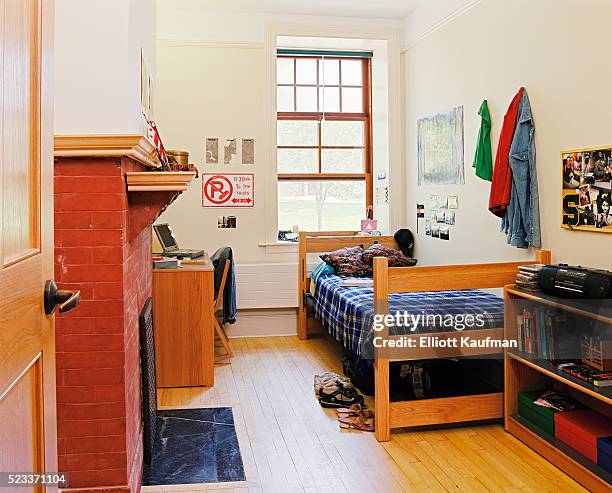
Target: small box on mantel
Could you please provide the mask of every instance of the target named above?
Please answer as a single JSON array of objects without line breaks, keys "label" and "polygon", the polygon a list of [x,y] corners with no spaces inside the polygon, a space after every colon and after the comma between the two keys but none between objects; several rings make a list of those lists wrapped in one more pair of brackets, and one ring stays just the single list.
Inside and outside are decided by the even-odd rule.
[{"label": "small box on mantel", "polygon": [[601,414],[589,409],[580,410],[556,413],[554,417],[555,425],[555,437],[570,446],[593,462],[598,463],[598,439],[604,438],[612,436],[612,420]]}]

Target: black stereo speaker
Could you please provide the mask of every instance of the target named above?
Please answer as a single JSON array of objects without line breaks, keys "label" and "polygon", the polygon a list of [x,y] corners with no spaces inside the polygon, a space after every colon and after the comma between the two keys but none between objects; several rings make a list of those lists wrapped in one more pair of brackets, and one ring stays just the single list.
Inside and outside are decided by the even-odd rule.
[{"label": "black stereo speaker", "polygon": [[538,283],[541,289],[546,293],[558,296],[577,298],[612,298],[612,272],[578,266],[570,266],[566,264],[561,264],[557,265],[548,265],[543,267],[538,274]]}]

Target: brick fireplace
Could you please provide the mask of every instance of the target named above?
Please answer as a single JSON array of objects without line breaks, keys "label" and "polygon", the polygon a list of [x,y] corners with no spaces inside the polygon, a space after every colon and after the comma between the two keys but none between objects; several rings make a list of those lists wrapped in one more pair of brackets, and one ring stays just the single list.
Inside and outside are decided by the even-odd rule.
[{"label": "brick fireplace", "polygon": [[81,290],[82,300],[77,309],[56,317],[57,402],[59,471],[69,472],[69,490],[79,491],[132,492],[139,491],[142,477],[142,432],[138,316],[147,298],[151,296],[151,223],[179,193],[174,191],[152,192],[127,192],[126,172],[148,170],[136,154],[87,157],[79,155],[58,156],[56,144],[55,181],[55,278],[60,288]]}]

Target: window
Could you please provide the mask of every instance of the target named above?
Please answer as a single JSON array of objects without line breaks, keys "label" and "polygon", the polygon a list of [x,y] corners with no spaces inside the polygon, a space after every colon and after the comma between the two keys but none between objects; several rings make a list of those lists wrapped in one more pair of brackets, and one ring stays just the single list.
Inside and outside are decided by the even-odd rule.
[{"label": "window", "polygon": [[364,218],[367,207],[372,204],[372,191],[370,58],[321,55],[278,55],[277,60],[277,160],[278,182],[278,224],[280,230],[290,230],[296,224],[302,230],[353,230],[359,227],[359,220]]}]

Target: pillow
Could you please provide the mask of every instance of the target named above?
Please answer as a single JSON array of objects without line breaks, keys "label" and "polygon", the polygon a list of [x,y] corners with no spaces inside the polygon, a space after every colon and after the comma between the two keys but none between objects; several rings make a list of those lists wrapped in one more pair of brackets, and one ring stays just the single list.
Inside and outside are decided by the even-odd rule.
[{"label": "pillow", "polygon": [[331,265],[339,276],[352,277],[366,277],[372,275],[372,266],[363,262],[361,257],[364,251],[361,246],[343,248],[330,253],[320,255],[320,258],[325,262]]},{"label": "pillow", "polygon": [[388,263],[389,267],[408,267],[416,265],[416,259],[404,256],[400,251],[375,243],[362,253],[361,260],[370,266],[373,266],[373,258],[380,256],[388,258]]},{"label": "pillow", "polygon": [[311,273],[310,288],[310,294],[314,297],[316,290],[316,285],[319,278],[326,276],[331,274],[331,275],[335,274],[335,270],[332,266],[325,262],[321,262]]}]

